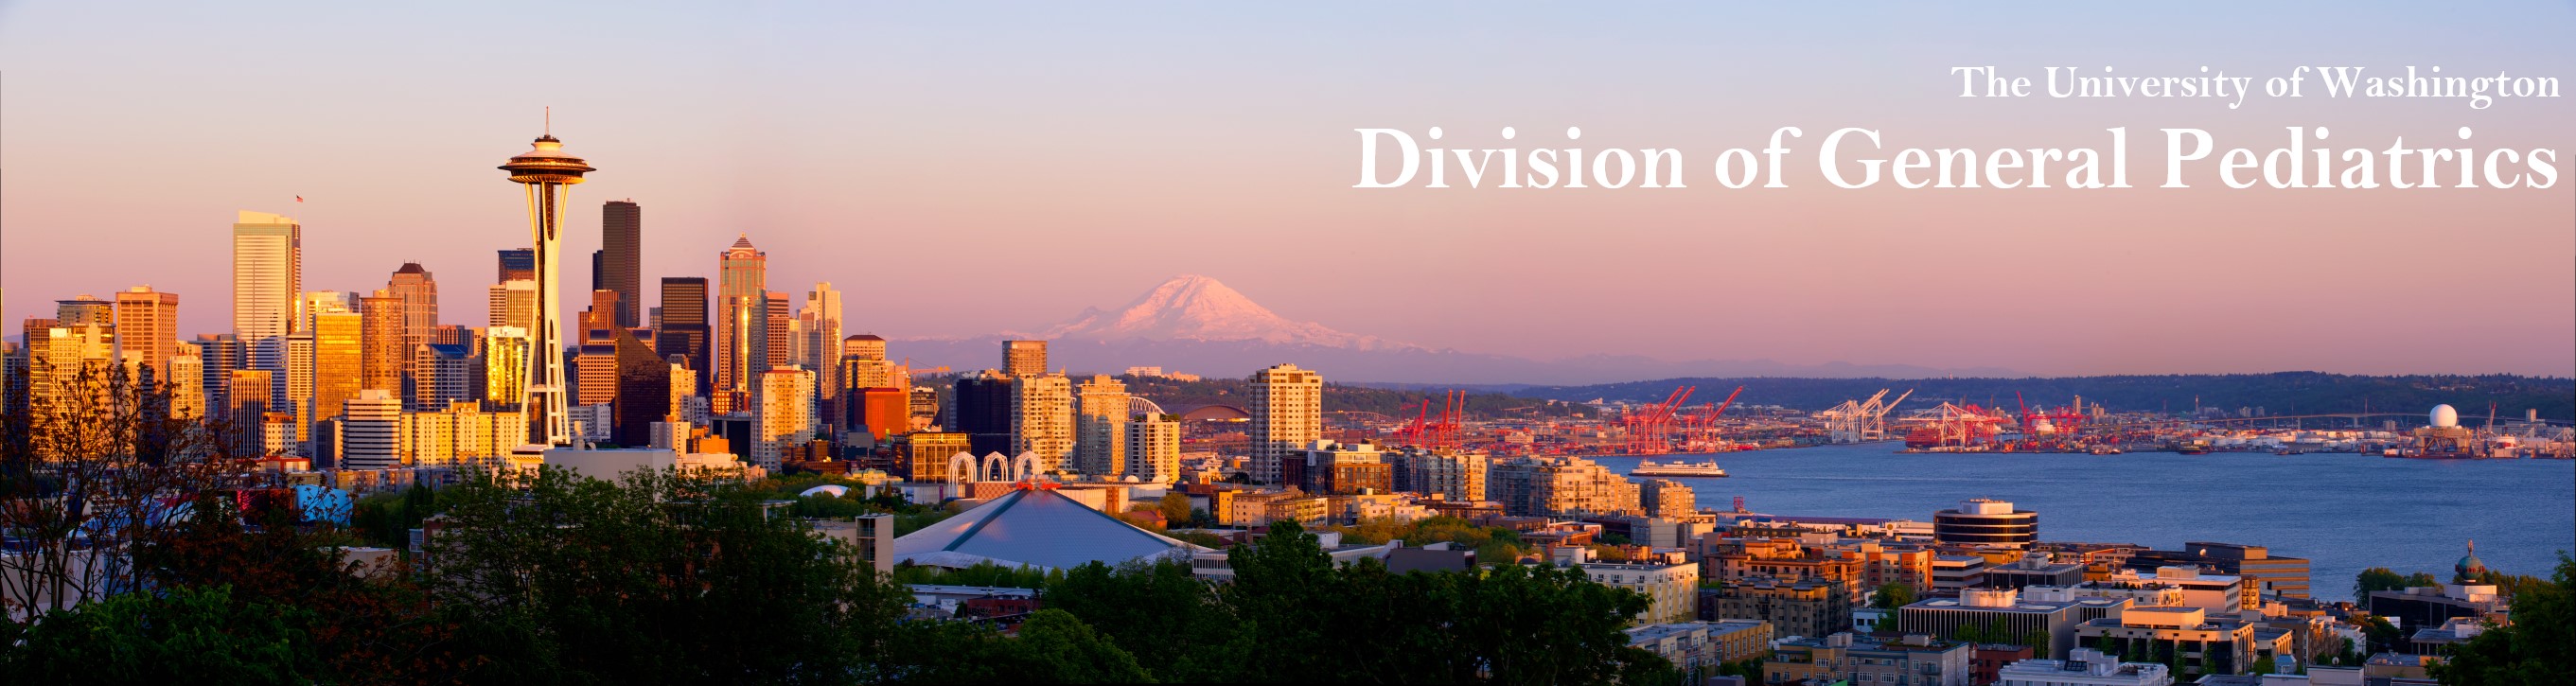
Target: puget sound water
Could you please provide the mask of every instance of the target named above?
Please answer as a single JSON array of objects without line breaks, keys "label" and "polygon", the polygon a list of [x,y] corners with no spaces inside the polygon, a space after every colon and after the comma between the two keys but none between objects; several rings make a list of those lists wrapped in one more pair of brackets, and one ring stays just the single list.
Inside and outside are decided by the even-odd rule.
[{"label": "puget sound water", "polygon": [[[2560,550],[2576,551],[2576,460],[2415,460],[2343,453],[2218,453],[2190,456],[2167,452],[2135,452],[2109,456],[2019,453],[1902,454],[1894,442],[1652,458],[1662,462],[1714,459],[1730,473],[1729,478],[1675,478],[1693,489],[1699,508],[1726,511],[1740,495],[1749,511],[1768,514],[1930,520],[1933,512],[1977,496],[2005,500],[2037,513],[2041,540],[2140,544],[2170,551],[2190,540],[2264,545],[2279,555],[2310,558],[2312,595],[2324,600],[2350,599],[2353,578],[2365,567],[2387,567],[2402,573],[2429,572],[2446,581],[2469,540],[2476,540],[2476,553],[2490,570],[2548,578]],[[1588,458],[1624,474],[1641,458],[1605,456]]]}]

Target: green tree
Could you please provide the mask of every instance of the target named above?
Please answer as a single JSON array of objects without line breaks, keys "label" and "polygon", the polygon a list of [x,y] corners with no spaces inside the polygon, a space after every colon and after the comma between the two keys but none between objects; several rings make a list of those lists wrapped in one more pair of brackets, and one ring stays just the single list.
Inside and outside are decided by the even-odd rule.
[{"label": "green tree", "polygon": [[467,680],[503,682],[786,682],[824,679],[886,665],[886,641],[910,596],[886,583],[853,551],[814,533],[799,519],[771,515],[767,493],[733,484],[658,472],[633,473],[611,483],[548,467],[532,474],[475,474],[451,488],[444,526],[429,540],[427,584],[445,608],[465,624],[458,636],[482,661],[467,673]]},{"label": "green tree", "polygon": [[1877,587],[1873,602],[1875,607],[1883,609],[1895,609],[1914,602],[1915,596],[1913,589],[1907,585],[1895,582],[1889,582]]},{"label": "green tree", "polygon": [[236,603],[228,586],[176,588],[165,595],[123,594],[68,610],[49,613],[17,636],[21,643],[0,654],[0,681],[24,684],[233,683],[310,683],[330,674],[304,627],[316,621],[309,609],[263,603]]},{"label": "green tree", "polygon": [[1158,501],[1157,506],[1168,527],[1185,528],[1193,524],[1191,501],[1187,494],[1179,491],[1169,491]]},{"label": "green tree", "polygon": [[2491,684],[2576,684],[2576,560],[2561,550],[2550,584],[2524,587],[2514,600],[2511,625],[2490,627],[2457,648],[2448,662],[2431,668],[2431,674],[2445,684],[2480,686]]},{"label": "green tree", "polygon": [[1045,609],[1032,614],[1019,626],[1017,638],[1010,641],[1011,649],[1004,653],[1014,665],[1009,671],[1025,681],[1044,683],[1140,683],[1152,680],[1135,658],[1070,613],[1056,609]]},{"label": "green tree", "polygon": [[1160,562],[1132,562],[1115,568],[1096,562],[1070,570],[1047,585],[1042,597],[1050,608],[1063,610],[1107,635],[1119,648],[1133,655],[1161,680],[1191,682],[1235,681],[1242,656],[1251,649],[1251,637],[1211,585],[1197,578],[1187,563],[1164,561]]},{"label": "green tree", "polygon": [[2387,590],[2400,590],[2405,587],[2406,580],[2403,575],[2384,567],[2372,567],[2364,570],[2356,575],[2353,590],[2353,597],[2357,600],[2366,601],[2370,593]]}]

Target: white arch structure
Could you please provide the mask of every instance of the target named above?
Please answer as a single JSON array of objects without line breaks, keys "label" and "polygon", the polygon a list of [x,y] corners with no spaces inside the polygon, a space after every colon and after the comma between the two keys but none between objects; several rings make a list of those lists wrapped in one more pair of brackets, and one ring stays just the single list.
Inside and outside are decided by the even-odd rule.
[{"label": "white arch structure", "polygon": [[958,452],[949,459],[948,474],[951,483],[962,484],[989,481],[1017,482],[1035,479],[1041,476],[1041,462],[1035,452],[1023,452],[1013,457],[1006,457],[997,452],[990,453],[980,459],[967,452]]},{"label": "white arch structure", "polygon": [[1139,396],[1130,396],[1128,412],[1131,416],[1139,414],[1159,415],[1170,414],[1152,400]]}]

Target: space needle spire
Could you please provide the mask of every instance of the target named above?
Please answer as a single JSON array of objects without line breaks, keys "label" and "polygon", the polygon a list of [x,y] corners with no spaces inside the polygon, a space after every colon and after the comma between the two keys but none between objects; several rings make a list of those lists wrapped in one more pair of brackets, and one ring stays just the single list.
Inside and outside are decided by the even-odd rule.
[{"label": "space needle spire", "polygon": [[509,180],[522,185],[526,192],[534,246],[536,331],[530,332],[529,370],[522,410],[528,421],[528,443],[539,445],[567,445],[571,443],[559,316],[558,236],[571,185],[582,183],[584,174],[595,169],[581,159],[562,152],[562,142],[550,134],[551,116],[548,108],[545,133],[534,140],[532,149],[509,159],[500,169],[509,172]]}]

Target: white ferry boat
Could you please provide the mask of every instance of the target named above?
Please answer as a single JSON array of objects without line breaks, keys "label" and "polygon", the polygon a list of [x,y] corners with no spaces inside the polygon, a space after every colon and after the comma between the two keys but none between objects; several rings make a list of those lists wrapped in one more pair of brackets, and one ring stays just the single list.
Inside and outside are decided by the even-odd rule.
[{"label": "white ferry boat", "polygon": [[1667,464],[1660,464],[1652,460],[1644,460],[1635,468],[1631,470],[1630,475],[1637,476],[1692,477],[1724,477],[1728,476],[1725,470],[1712,460],[1695,463],[1686,463],[1678,462]]}]

